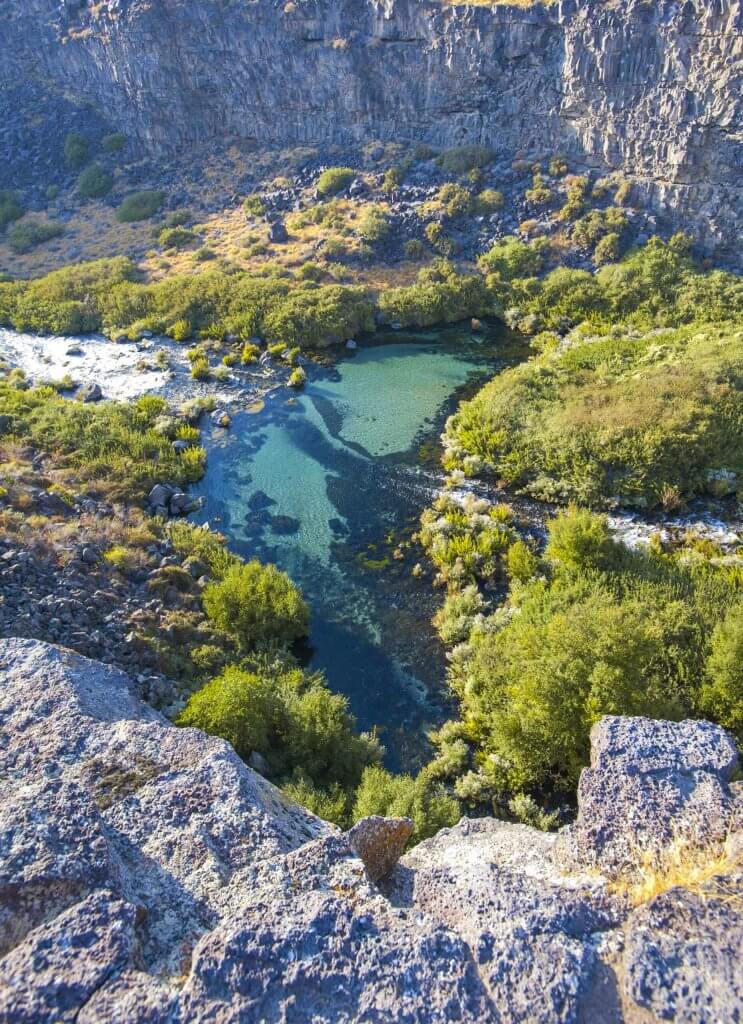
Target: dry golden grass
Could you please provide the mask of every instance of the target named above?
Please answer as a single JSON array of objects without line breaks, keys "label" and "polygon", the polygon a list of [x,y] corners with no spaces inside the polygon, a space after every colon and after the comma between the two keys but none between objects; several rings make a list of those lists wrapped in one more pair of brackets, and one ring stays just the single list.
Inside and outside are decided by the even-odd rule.
[{"label": "dry golden grass", "polygon": [[743,887],[739,879],[734,878],[735,873],[743,870],[743,846],[738,842],[738,849],[734,850],[730,839],[712,847],[701,847],[688,837],[677,836],[660,854],[654,851],[644,851],[639,859],[639,867],[631,874],[616,881],[611,887],[617,894],[626,897],[635,906],[642,905],[673,888],[679,887],[693,892],[734,902],[743,908]]}]

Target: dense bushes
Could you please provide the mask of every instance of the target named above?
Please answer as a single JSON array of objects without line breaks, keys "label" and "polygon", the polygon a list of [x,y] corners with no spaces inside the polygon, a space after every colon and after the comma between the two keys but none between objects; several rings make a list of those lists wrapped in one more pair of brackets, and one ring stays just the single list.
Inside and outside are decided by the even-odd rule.
[{"label": "dense bushes", "polygon": [[85,136],[78,132],[72,131],[66,137],[64,147],[64,152],[65,160],[68,166],[73,169],[79,169],[87,163],[90,155],[90,145],[88,140]]},{"label": "dense bushes", "polygon": [[[542,332],[535,340],[542,353],[526,364],[499,375],[457,413],[448,428],[448,467],[477,473],[482,464],[510,484],[549,501],[575,499],[591,504],[619,502],[647,507],[663,504],[669,507],[702,490],[724,470],[743,474],[740,451],[743,438],[743,360],[734,319],[743,309],[743,286],[736,276],[717,271],[702,274],[689,259],[685,239],[679,235],[666,244],[655,239],[625,259],[592,273],[561,267],[539,279],[533,276],[542,257],[538,250],[515,239],[504,239],[481,259],[489,287],[507,307],[506,320],[524,330],[563,332],[581,324],[566,337]],[[699,326],[673,328],[703,319]]]},{"label": "dense bushes", "polygon": [[22,217],[24,213],[24,209],[18,199],[15,193],[9,190],[0,190],[0,232],[4,231],[8,225]]},{"label": "dense bushes", "polygon": [[110,192],[113,186],[113,175],[98,164],[92,164],[81,173],[78,182],[78,191],[84,198],[102,198]]},{"label": "dense bushes", "polygon": [[477,145],[465,145],[448,149],[437,158],[437,163],[447,173],[462,175],[473,170],[483,168],[493,161],[494,153],[488,148]]},{"label": "dense bushes", "polygon": [[133,194],[127,197],[119,207],[116,214],[117,220],[121,223],[130,223],[150,219],[161,209],[165,198],[163,192],[151,190],[145,190]]},{"label": "dense bushes", "polygon": [[23,254],[28,252],[37,246],[64,234],[64,229],[62,225],[54,222],[24,218],[13,225],[8,233],[8,243],[16,253]]},{"label": "dense bushes", "polygon": [[458,801],[448,794],[442,785],[434,781],[423,771],[415,779],[409,775],[394,775],[379,766],[369,766],[364,772],[357,792],[352,814],[354,820],[373,815],[411,818],[415,824],[411,842],[416,843],[435,834],[442,828],[454,826],[462,814]]},{"label": "dense bushes", "polygon": [[348,167],[332,167],[323,171],[318,179],[317,186],[317,190],[320,195],[325,197],[337,194],[347,187],[356,176],[356,172],[352,169]]},{"label": "dense bushes", "polygon": [[[336,285],[319,285],[311,281],[293,281],[282,276],[258,276],[214,270],[191,276],[178,276],[147,285],[139,282],[136,267],[128,260],[121,258],[69,267],[33,281],[0,283],[0,323],[30,331],[70,334],[104,329],[113,334],[125,331],[134,336],[146,329],[184,339],[194,336],[217,337],[233,334],[246,339],[258,334],[287,346],[318,347],[346,340],[374,327],[372,302],[363,289]],[[187,229],[169,227],[165,232],[178,232],[179,241]],[[172,234],[164,234],[165,241],[172,240]]]},{"label": "dense bushes", "polygon": [[271,565],[265,566],[256,561],[232,566],[220,581],[211,584],[204,590],[203,603],[206,613],[218,628],[234,637],[241,649],[246,650],[271,642],[288,643],[307,634],[309,623],[309,611],[298,590],[286,575]]},{"label": "dense bushes", "polygon": [[112,133],[105,136],[102,140],[102,148],[105,153],[111,154],[119,152],[125,148],[127,141],[127,137],[121,133]]},{"label": "dense bushes", "polygon": [[[460,644],[452,653],[450,682],[461,703],[462,720],[455,730],[441,731],[439,759],[448,757],[461,781],[456,792],[502,801],[526,789],[536,793],[572,790],[588,757],[590,726],[604,714],[632,714],[674,719],[707,714],[739,733],[743,719],[743,674],[740,670],[743,578],[724,564],[717,566],[689,550],[666,554],[654,549],[634,553],[610,538],[605,518],[573,509],[548,524],[550,537],[544,557],[530,576],[514,582],[505,606],[486,617],[468,594],[470,631],[464,643],[456,630],[449,641]],[[472,754],[454,753],[464,738]]]},{"label": "dense bushes", "polygon": [[131,404],[109,402],[92,405],[62,399],[53,389],[42,387],[18,391],[10,382],[0,382],[0,414],[6,424],[3,433],[51,453],[65,466],[74,467],[78,478],[87,482],[91,492],[100,493],[112,500],[141,500],[153,484],[164,478],[183,483],[198,478],[203,472],[205,454],[201,448],[191,448],[181,455],[175,451],[170,440],[155,428],[158,417],[163,414],[167,404],[159,398],[145,397]]},{"label": "dense bushes", "polygon": [[300,781],[310,790],[338,786],[349,791],[359,783],[363,769],[381,759],[381,748],[371,737],[357,735],[345,698],[328,690],[321,676],[307,673],[282,663],[262,660],[249,669],[228,668],[192,697],[179,719],[179,724],[198,728],[228,740],[245,760],[255,751],[267,761],[272,778],[277,782]]},{"label": "dense bushes", "polygon": [[418,274],[418,283],[412,286],[388,289],[380,294],[378,302],[380,313],[386,322],[398,322],[404,326],[424,327],[439,323],[454,322],[473,316],[487,316],[493,312],[492,301],[480,276],[460,274],[447,261],[439,261],[430,268],[426,268]]},{"label": "dense bushes", "polygon": [[447,427],[448,446],[447,465],[469,471],[473,457],[510,484],[536,496],[554,500],[577,499],[588,504],[619,503],[649,507],[661,504],[670,507],[713,486],[721,470],[743,477],[743,355],[736,329],[711,325],[636,336],[576,338],[570,346],[547,350],[543,355],[494,379],[470,402],[463,405]]}]

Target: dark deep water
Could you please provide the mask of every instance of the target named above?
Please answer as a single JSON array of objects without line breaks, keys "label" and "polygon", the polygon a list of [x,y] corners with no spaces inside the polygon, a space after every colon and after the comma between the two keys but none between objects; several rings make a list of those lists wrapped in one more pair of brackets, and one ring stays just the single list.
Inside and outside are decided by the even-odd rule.
[{"label": "dark deep water", "polygon": [[447,716],[443,656],[430,620],[441,599],[427,580],[415,580],[410,571],[422,553],[415,547],[399,562],[392,553],[417,527],[419,516],[440,483],[436,442],[444,422],[460,398],[505,362],[505,343],[495,335],[473,335],[469,328],[396,335],[392,340],[362,344],[331,369],[309,368],[310,382],[298,396],[282,389],[267,400],[263,411],[236,415],[230,432],[215,431],[209,442],[208,471],[198,490],[206,500],[200,517],[225,533],[238,554],[276,563],[300,585],[312,608],[310,666],[324,670],[331,689],[347,694],[361,729],[377,728],[388,752],[390,767],[415,768],[424,748],[424,732]]}]

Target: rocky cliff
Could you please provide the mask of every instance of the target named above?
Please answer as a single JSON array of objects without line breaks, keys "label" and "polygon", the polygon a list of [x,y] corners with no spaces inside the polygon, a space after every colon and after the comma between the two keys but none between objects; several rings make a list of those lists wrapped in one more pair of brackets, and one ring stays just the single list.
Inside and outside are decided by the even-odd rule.
[{"label": "rocky cliff", "polygon": [[550,5],[480,7],[423,0],[111,0],[9,0],[3,5],[0,47],[0,96],[5,167],[22,179],[29,166],[57,160],[60,133],[80,122],[101,132],[105,125],[128,133],[145,151],[184,158],[192,148],[246,140],[262,145],[357,145],[373,139],[426,141],[442,147],[481,142],[505,158],[559,154],[598,171],[616,170],[637,178],[647,203],[682,226],[693,226],[704,245],[734,255],[740,234],[743,115],[741,5],[737,0],[674,0],[613,2],[569,0]]},{"label": "rocky cliff", "polygon": [[[591,767],[582,776],[577,823],[557,836],[493,820],[466,820],[398,858],[411,826],[405,820],[367,819],[345,835],[292,804],[240,761],[228,745],[192,730],[177,730],[138,699],[128,677],[106,666],[34,640],[0,642],[0,771],[4,784],[0,810],[0,1021],[15,1024],[51,1022],[329,1022],[558,1022],[737,1021],[743,1017],[741,870],[743,803],[734,744],[722,730],[706,723],[606,718],[594,729]],[[614,880],[682,838],[718,851],[717,876],[689,888],[673,887],[636,907]]]}]

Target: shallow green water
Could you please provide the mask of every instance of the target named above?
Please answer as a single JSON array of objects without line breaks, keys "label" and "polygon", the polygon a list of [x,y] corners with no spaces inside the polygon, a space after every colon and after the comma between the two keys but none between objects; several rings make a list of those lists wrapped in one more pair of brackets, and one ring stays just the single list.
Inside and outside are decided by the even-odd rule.
[{"label": "shallow green water", "polygon": [[430,620],[438,599],[427,582],[417,582],[410,573],[419,551],[398,562],[391,556],[396,545],[416,528],[420,513],[440,481],[435,461],[421,459],[421,445],[439,435],[444,420],[466,388],[480,381],[497,363],[497,341],[473,337],[469,331],[449,330],[437,334],[397,337],[392,342],[363,345],[330,370],[310,370],[311,381],[297,398],[284,391],[269,399],[262,413],[236,415],[231,431],[212,438],[207,473],[200,490],[207,501],[201,517],[223,530],[238,553],[276,562],[301,586],[312,607],[311,666],[324,669],[332,689],[347,693],[361,728],[379,727],[392,766],[413,766],[420,752],[425,728],[445,717],[444,662]]}]

